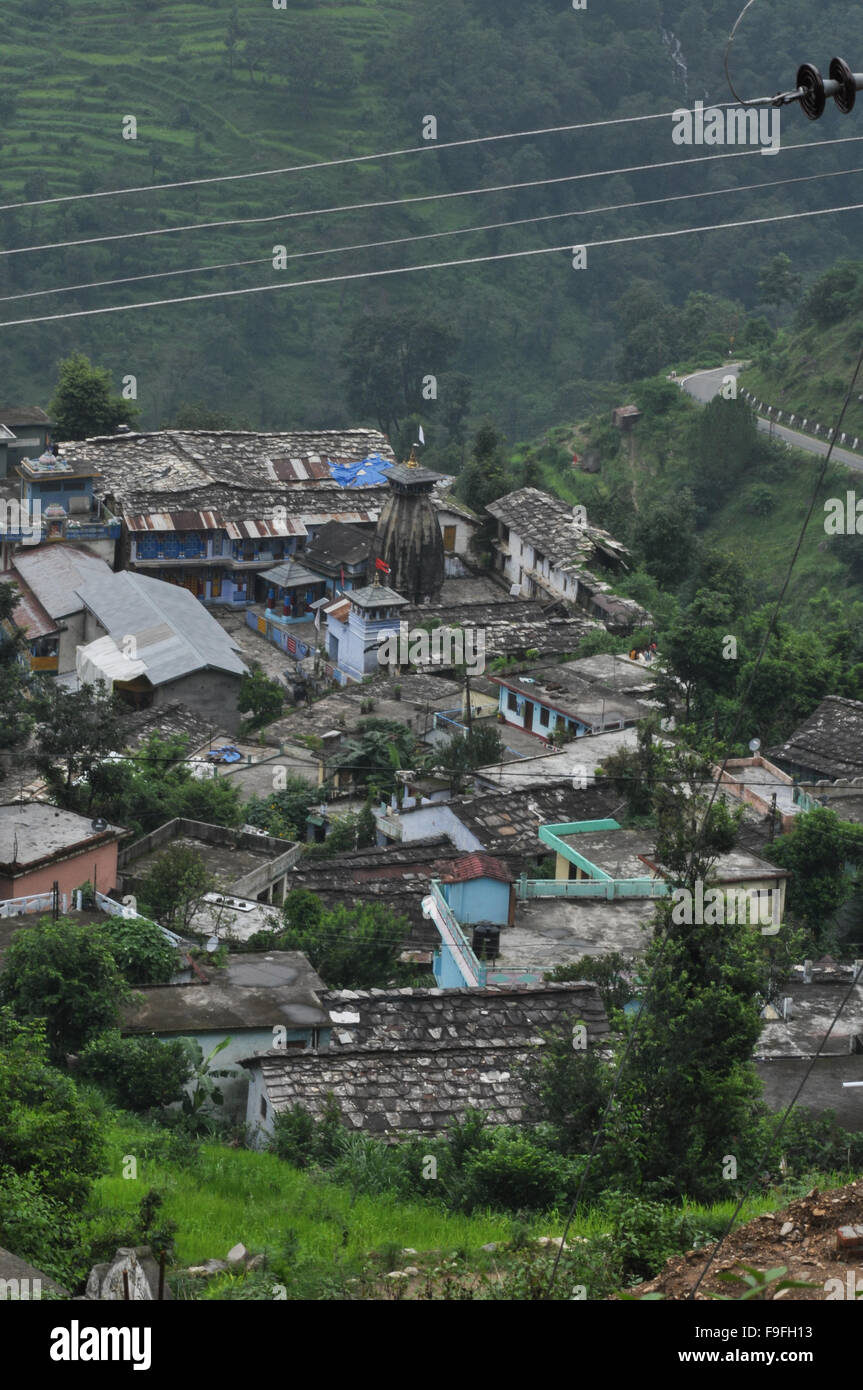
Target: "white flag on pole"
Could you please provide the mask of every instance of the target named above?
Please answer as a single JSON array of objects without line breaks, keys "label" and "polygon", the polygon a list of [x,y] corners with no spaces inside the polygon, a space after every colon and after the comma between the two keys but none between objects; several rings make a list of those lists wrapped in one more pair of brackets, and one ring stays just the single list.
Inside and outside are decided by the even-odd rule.
[{"label": "white flag on pole", "polygon": [[422,426],[420,424],[419,428],[418,433],[419,434],[418,443],[424,445],[425,443],[424,434]]}]

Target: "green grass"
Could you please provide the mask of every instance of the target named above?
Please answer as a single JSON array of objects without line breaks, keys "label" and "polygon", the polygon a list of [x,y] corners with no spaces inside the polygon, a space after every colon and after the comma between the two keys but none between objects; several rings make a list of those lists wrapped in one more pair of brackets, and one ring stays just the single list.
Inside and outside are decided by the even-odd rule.
[{"label": "green grass", "polygon": [[[187,1169],[160,1158],[140,1158],[135,1181],[122,1176],[125,1157],[136,1155],[158,1130],[125,1116],[111,1128],[109,1143],[109,1175],[97,1182],[92,1201],[96,1231],[110,1231],[132,1218],[148,1189],[157,1188],[164,1197],[163,1216],[177,1223],[177,1262],[193,1265],[209,1258],[221,1258],[240,1240],[252,1251],[277,1250],[290,1230],[296,1233],[298,1258],[313,1261],[362,1259],[371,1251],[390,1244],[422,1250],[463,1248],[474,1251],[487,1242],[509,1239],[513,1223],[506,1215],[468,1216],[446,1212],[427,1202],[402,1203],[387,1198],[353,1197],[350,1190],[299,1171],[271,1154],[210,1144],[202,1145],[200,1162]],[[535,1224],[536,1234],[555,1234],[555,1228],[539,1219]]]},{"label": "green grass", "polygon": [[[165,1131],[126,1115],[115,1117],[109,1128],[108,1174],[97,1182],[89,1205],[93,1235],[105,1235],[131,1222],[146,1191],[155,1187],[165,1199],[161,1215],[177,1223],[176,1264],[184,1266],[223,1256],[240,1240],[252,1251],[277,1253],[289,1238],[295,1242],[295,1261],[361,1267],[371,1252],[393,1247],[427,1251],[462,1251],[476,1266],[483,1266],[482,1244],[511,1240],[516,1222],[502,1213],[465,1215],[446,1211],[429,1202],[398,1202],[389,1197],[354,1196],[348,1188],[292,1167],[272,1154],[206,1143],[196,1164],[187,1168],[167,1159],[141,1156]],[[849,1180],[845,1174],[802,1177],[796,1184],[754,1195],[745,1203],[740,1222],[779,1208],[816,1182],[823,1187]],[[731,1199],[707,1207],[686,1203],[683,1208],[713,1235],[732,1218],[737,1200]],[[570,1237],[594,1237],[609,1231],[609,1219],[596,1207],[578,1214],[570,1229]],[[526,1223],[531,1236],[561,1234],[567,1214],[550,1212]],[[138,1158],[137,1178],[126,1179],[121,1175],[130,1155]]]}]

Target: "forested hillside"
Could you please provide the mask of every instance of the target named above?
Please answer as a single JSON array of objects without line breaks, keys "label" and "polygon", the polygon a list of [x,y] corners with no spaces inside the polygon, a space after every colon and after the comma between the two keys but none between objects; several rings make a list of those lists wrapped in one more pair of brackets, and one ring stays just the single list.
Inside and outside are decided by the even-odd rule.
[{"label": "forested hillside", "polygon": [[[284,11],[263,0],[219,4],[145,0],[5,0],[0,11],[0,192],[4,204],[264,170],[422,145],[423,119],[435,115],[439,143],[531,128],[666,112],[685,102],[726,99],[721,57],[738,0],[604,0],[579,12],[557,0],[395,0],[338,5],[296,0]],[[722,296],[739,313],[760,311],[759,276],[781,250],[806,281],[854,249],[861,222],[855,213],[592,250],[587,271],[574,271],[568,253],[200,302],[0,330],[0,396],[46,405],[60,359],[77,347],[110,368],[116,383],[134,374],[144,427],[156,427],[197,401],[234,423],[274,427],[382,423],[398,441],[418,411],[433,450],[457,463],[468,426],[490,415],[513,442],[592,409],[600,385],[656,371],[676,349],[649,318],[631,322],[632,292],[644,281],[679,308],[693,290]],[[671,119],[472,146],[306,172],[0,211],[0,321],[149,300],[603,239],[854,202],[854,176],[737,192],[744,185],[851,169],[859,159],[854,144],[810,151],[785,148],[798,142],[863,136],[858,111],[842,119],[832,106],[815,126],[794,109],[783,114],[782,153],[766,161],[756,154],[695,165],[311,217],[290,215],[349,203],[375,203],[704,156],[671,143]],[[816,53],[809,2],[756,5],[741,26],[732,51],[734,79],[747,96],[789,87],[800,61],[826,65],[834,50],[853,60],[857,32],[848,3],[820,4]],[[296,254],[541,216],[544,222],[295,260],[273,269],[273,245]],[[584,216],[586,210],[698,192],[718,196]],[[158,277],[57,295],[34,292],[136,276]],[[188,224],[254,218],[275,219],[183,233],[171,230]],[[164,272],[238,261],[250,264],[164,279]],[[437,400],[423,400],[418,385],[428,373],[438,377]],[[21,248],[74,240],[84,245],[16,254]],[[137,119],[136,140],[122,138],[127,116]],[[122,239],[145,229],[166,234]]]}]

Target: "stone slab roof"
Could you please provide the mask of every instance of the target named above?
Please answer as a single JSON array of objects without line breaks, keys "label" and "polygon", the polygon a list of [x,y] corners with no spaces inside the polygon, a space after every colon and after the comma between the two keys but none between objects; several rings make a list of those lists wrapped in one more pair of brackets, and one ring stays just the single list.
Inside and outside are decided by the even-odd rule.
[{"label": "stone slab roof", "polygon": [[863,702],[829,695],[821,703],[811,716],[783,744],[768,751],[767,755],[771,760],[807,769],[829,780],[863,775]]},{"label": "stone slab roof", "polygon": [[461,859],[468,857],[454,847],[444,834],[408,843],[348,851],[305,866],[301,863],[289,871],[288,889],[302,887],[317,894],[328,907],[349,906],[358,902],[377,902],[406,917],[412,927],[404,945],[413,949],[432,950],[439,944],[439,935],[434,925],[423,917],[421,905],[433,878],[445,877]]},{"label": "stone slab roof", "polygon": [[330,993],[325,997],[333,1013],[360,1017],[333,1032],[355,1033],[370,1041],[346,1046],[337,1039],[334,1048],[317,1054],[271,1054],[245,1061],[247,1067],[260,1068],[269,1099],[277,1112],[298,1104],[319,1117],[331,1093],[339,1107],[347,1126],[354,1130],[396,1139],[414,1134],[441,1132],[471,1109],[483,1109],[491,1123],[518,1123],[533,1116],[533,1105],[524,1083],[523,1068],[550,1027],[585,1021],[589,1037],[599,1041],[608,1030],[596,985],[577,984],[569,986],[493,987],[489,989]]},{"label": "stone slab roof", "polygon": [[451,989],[342,990],[325,992],[320,999],[333,1021],[332,1049],[359,1049],[438,1050],[459,1046],[499,1048],[542,1044],[544,1032],[580,1020],[586,1024],[592,1042],[609,1034],[609,1025],[596,986],[587,981],[561,984]]},{"label": "stone slab roof", "polygon": [[564,572],[580,572],[598,550],[625,562],[629,552],[607,532],[592,526],[582,528],[576,525],[571,505],[537,488],[524,486],[489,504],[485,510],[549,559],[553,567]]},{"label": "stone slab roof", "polygon": [[165,496],[221,484],[248,490],[270,489],[289,496],[297,481],[301,492],[334,486],[330,473],[316,466],[324,462],[358,462],[373,453],[395,460],[385,435],[373,429],[275,432],[163,430],[96,437],[64,446],[64,453],[76,463],[83,462],[97,466],[103,474],[103,490],[121,498],[150,491]]},{"label": "stone slab roof", "polygon": [[329,567],[362,563],[367,560],[374,545],[374,534],[370,531],[364,531],[353,525],[336,522],[329,522],[321,528],[314,541],[305,548],[304,559],[310,565],[323,564]]},{"label": "stone slab roof", "polygon": [[[621,804],[620,796],[604,785],[579,790],[564,785],[521,792],[515,790],[472,797],[456,797],[447,804],[465,827],[479,839],[485,850],[493,854],[530,861],[547,851],[538,838],[539,825],[611,817]],[[403,812],[405,818],[411,813]]]}]

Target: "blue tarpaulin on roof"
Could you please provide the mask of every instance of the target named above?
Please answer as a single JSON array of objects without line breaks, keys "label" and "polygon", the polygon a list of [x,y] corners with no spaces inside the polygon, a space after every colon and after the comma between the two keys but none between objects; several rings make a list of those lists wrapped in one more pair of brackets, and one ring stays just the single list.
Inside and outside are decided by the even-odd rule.
[{"label": "blue tarpaulin on roof", "polygon": [[345,465],[335,464],[327,459],[327,463],[335,482],[342,487],[355,488],[379,484],[385,481],[388,470],[392,467],[392,463],[378,454],[373,454],[358,462]]}]

